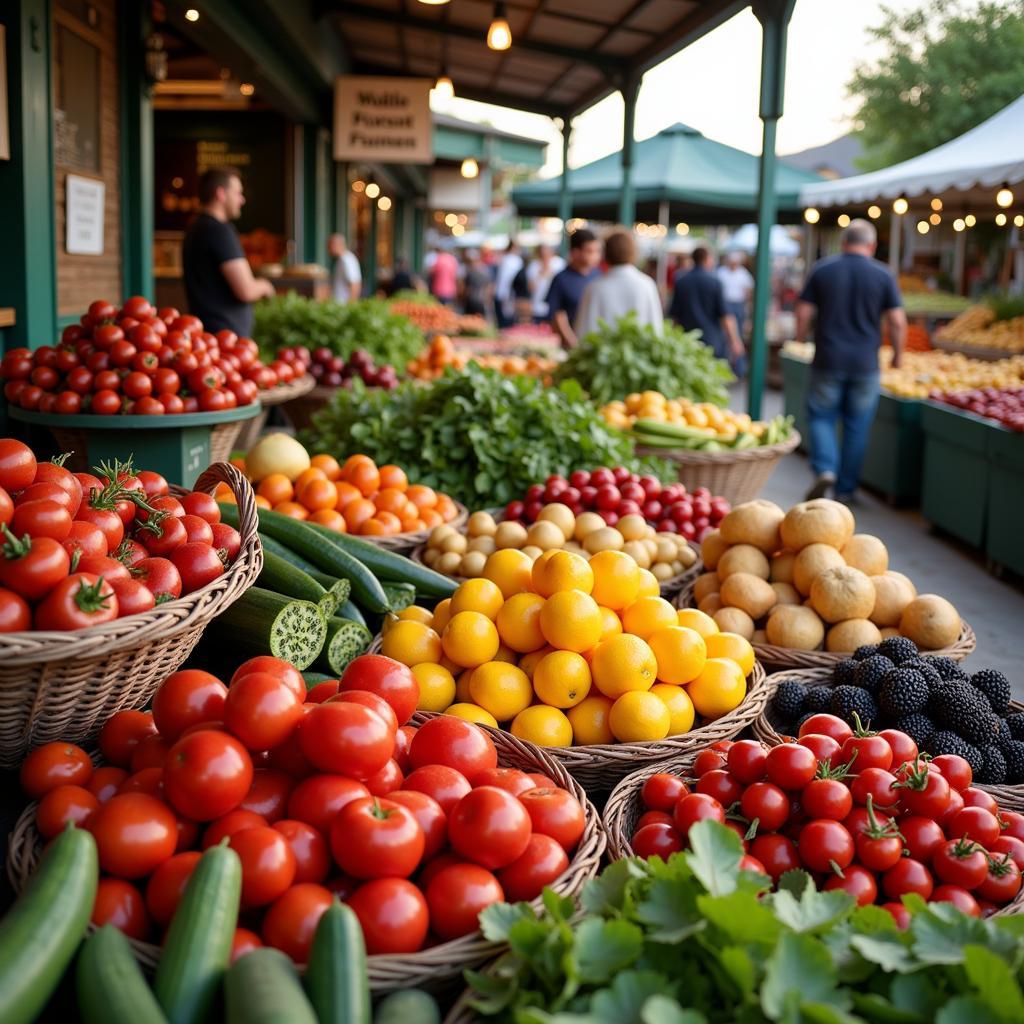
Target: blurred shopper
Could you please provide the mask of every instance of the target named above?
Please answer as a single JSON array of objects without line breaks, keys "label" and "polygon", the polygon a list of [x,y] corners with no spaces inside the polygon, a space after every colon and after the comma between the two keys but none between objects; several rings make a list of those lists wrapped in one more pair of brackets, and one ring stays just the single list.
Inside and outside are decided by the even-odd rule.
[{"label": "blurred shopper", "polygon": [[634,313],[640,326],[653,326],[660,335],[663,325],[661,301],[655,281],[635,267],[636,245],[631,233],[624,229],[615,229],[605,239],[604,255],[608,270],[606,274],[588,284],[580,301],[574,327],[577,337],[582,337],[597,329],[601,320],[611,325],[629,313]]},{"label": "blurred shopper", "polygon": [[187,230],[183,244],[183,274],[190,312],[202,320],[205,328],[212,333],[226,328],[241,336],[251,336],[253,322],[252,303],[275,294],[272,283],[267,279],[255,277],[243,250],[237,230],[230,222],[240,218],[245,199],[239,171],[232,167],[208,168],[200,178],[199,197],[203,208]]},{"label": "blurred shopper", "polygon": [[479,251],[471,249],[466,253],[463,279],[464,293],[464,310],[466,314],[482,316],[487,315],[493,289],[493,280],[490,268],[485,264]]},{"label": "blurred shopper", "polygon": [[568,349],[574,347],[578,340],[572,325],[576,318],[579,303],[588,284],[600,276],[601,244],[593,232],[581,227],[569,237],[569,256],[568,265],[554,276],[545,297],[551,325],[560,338],[562,347]]},{"label": "blurred shopper", "polygon": [[728,360],[738,370],[742,369],[740,362],[746,352],[738,332],[735,317],[727,309],[722,282],[712,270],[712,259],[709,249],[699,245],[692,253],[693,269],[677,277],[667,315],[686,331],[700,330],[703,343],[713,349],[716,357]]},{"label": "blurred shopper", "polygon": [[514,283],[524,265],[517,243],[511,238],[505,252],[498,262],[495,276],[494,299],[495,309],[498,327],[510,326],[515,320],[515,302]]},{"label": "blurred shopper", "polygon": [[737,330],[741,339],[745,337],[747,324],[749,303],[752,297],[754,288],[754,278],[743,262],[742,254],[735,250],[726,254],[724,262],[717,270],[717,276],[722,284],[726,309],[735,318]]},{"label": "blurred shopper", "polygon": [[449,251],[438,248],[429,271],[430,293],[446,306],[453,305],[458,291],[459,275],[459,266],[456,257]]},{"label": "blurred shopper", "polygon": [[[816,314],[814,335],[815,347],[808,396],[808,413],[812,467],[817,476],[807,498],[826,497],[831,491],[839,501],[851,502],[858,484],[867,441],[879,394],[880,378],[878,360],[883,318],[893,347],[893,367],[900,365],[908,324],[897,282],[887,267],[873,258],[877,242],[876,230],[868,220],[856,219],[842,232],[842,254],[822,260],[813,267],[797,304],[796,341],[805,341],[811,321]],[[836,423],[841,419],[843,427],[842,447],[837,442]]]},{"label": "blurred shopper", "polygon": [[362,274],[358,257],[349,249],[344,234],[334,233],[328,239],[328,253],[334,260],[331,277],[332,297],[338,303],[345,304],[359,300],[362,287]]},{"label": "blurred shopper", "polygon": [[536,256],[527,267],[527,281],[531,298],[531,313],[533,321],[538,324],[548,320],[548,305],[547,296],[553,278],[566,267],[566,262],[550,245],[542,244],[537,247]]},{"label": "blurred shopper", "polygon": [[423,291],[423,283],[412,271],[408,261],[403,257],[397,257],[391,278],[385,290],[388,298],[399,292],[408,291]]}]

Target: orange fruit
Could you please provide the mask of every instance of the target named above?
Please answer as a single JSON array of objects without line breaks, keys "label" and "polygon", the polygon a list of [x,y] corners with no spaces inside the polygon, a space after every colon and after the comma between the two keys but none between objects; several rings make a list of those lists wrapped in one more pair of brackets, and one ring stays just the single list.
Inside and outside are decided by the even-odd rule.
[{"label": "orange fruit", "polygon": [[496,584],[484,578],[472,578],[459,585],[451,599],[451,612],[453,616],[463,611],[477,611],[494,621],[502,607],[504,599],[500,590]]},{"label": "orange fruit", "polygon": [[358,532],[360,536],[389,536],[389,528],[384,524],[372,516],[363,522],[359,527]]},{"label": "orange fruit", "polygon": [[620,634],[598,644],[591,658],[591,668],[595,686],[605,696],[614,699],[629,691],[647,691],[657,680],[657,663],[654,653],[644,640],[632,634]]},{"label": "orange fruit", "polygon": [[337,497],[335,508],[342,513],[349,503],[362,497],[361,492],[353,485],[345,481],[340,480],[335,483]]},{"label": "orange fruit", "polygon": [[594,575],[586,559],[577,554],[559,549],[550,549],[541,554],[533,564],[531,577],[534,591],[546,598],[560,591],[576,590],[589,595],[594,586]]},{"label": "orange fruit", "polygon": [[307,509],[302,505],[292,501],[283,501],[273,506],[273,511],[298,519],[303,520],[307,519],[309,514]]},{"label": "orange fruit", "polygon": [[450,610],[451,602],[451,598],[447,598],[437,603],[433,612],[433,618],[430,624],[439,634],[443,633],[445,627],[450,619],[452,614]]},{"label": "orange fruit", "polygon": [[608,716],[614,701],[601,694],[592,691],[585,699],[567,711],[567,717],[572,727],[574,743],[578,745],[611,744],[615,740],[608,723]]},{"label": "orange fruit", "polygon": [[424,528],[432,528],[443,524],[443,518],[434,508],[421,508],[420,513],[420,518],[424,524]]},{"label": "orange fruit", "polygon": [[407,501],[403,492],[393,488],[382,488],[373,499],[377,509],[400,515],[404,512]]},{"label": "orange fruit", "polygon": [[368,464],[362,463],[353,467],[347,478],[349,482],[356,486],[364,496],[368,497],[376,492],[380,486],[380,473],[372,461]]},{"label": "orange fruit", "polygon": [[640,585],[637,596],[638,598],[646,596],[660,596],[660,584],[658,580],[650,570],[641,568],[640,571]]},{"label": "orange fruit", "polygon": [[637,599],[641,580],[639,567],[633,558],[621,551],[606,550],[599,552],[592,557],[589,563],[594,582],[591,594],[599,604],[615,611],[622,610]]},{"label": "orange fruit", "polygon": [[697,631],[704,639],[721,631],[711,616],[694,608],[683,608],[677,610],[677,617],[679,625]]},{"label": "orange fruit", "polygon": [[286,501],[291,501],[295,493],[294,487],[286,475],[282,473],[271,473],[257,485],[256,493],[264,497],[274,506]]},{"label": "orange fruit", "polygon": [[500,644],[499,634],[493,622],[485,615],[477,611],[463,611],[452,615],[442,633],[442,644],[444,653],[452,661],[465,668],[472,668],[494,659]]},{"label": "orange fruit", "polygon": [[247,468],[244,456],[235,456],[229,459],[231,465],[233,465],[245,474],[247,474]]},{"label": "orange fruit", "polygon": [[441,639],[431,627],[421,622],[410,620],[393,621],[382,637],[382,654],[410,667],[424,662],[437,663],[442,655]]},{"label": "orange fruit", "polygon": [[692,729],[695,718],[695,711],[691,700],[684,687],[659,683],[652,687],[650,692],[663,701],[668,709],[670,715],[669,736],[680,735],[688,732]]},{"label": "orange fruit", "polygon": [[528,556],[518,549],[506,548],[494,552],[488,556],[482,573],[483,577],[496,584],[506,599],[531,589],[533,564]]},{"label": "orange fruit", "polygon": [[381,489],[394,489],[404,492],[408,486],[408,478],[404,470],[396,465],[388,464],[380,467],[379,472]]},{"label": "orange fruit", "polygon": [[371,458],[364,454],[353,454],[346,459],[341,468],[341,478],[344,480],[350,480],[351,475],[357,467],[366,465],[375,466],[375,464]]},{"label": "orange fruit", "polygon": [[553,594],[546,599],[540,613],[540,626],[545,639],[555,648],[583,653],[593,647],[599,642],[604,624],[599,607],[590,595],[577,590],[564,590]]},{"label": "orange fruit", "polygon": [[558,709],[544,705],[533,705],[520,712],[512,721],[510,731],[516,737],[541,746],[568,746],[572,744],[573,738],[572,726],[564,713]]},{"label": "orange fruit", "polygon": [[437,500],[437,496],[433,489],[424,485],[409,485],[405,491],[407,499],[414,503],[420,509],[432,509],[436,506]]},{"label": "orange fruit", "polygon": [[455,680],[451,672],[440,664],[422,662],[412,666],[411,670],[419,685],[418,711],[433,712],[443,712],[455,701],[456,687]]},{"label": "orange fruit", "polygon": [[308,518],[310,522],[318,524],[340,533],[347,533],[347,526],[344,518],[339,512],[334,509],[319,509],[311,514]]},{"label": "orange fruit", "polygon": [[341,466],[332,455],[325,453],[315,454],[311,459],[311,467],[316,468],[322,471],[328,480],[333,482],[339,480],[341,476]]},{"label": "orange fruit", "polygon": [[[262,495],[257,494],[255,497],[255,504],[257,508],[271,509],[273,507],[268,499]],[[222,497],[218,497],[218,501],[226,500]]]},{"label": "orange fruit", "polygon": [[375,535],[393,536],[401,532],[401,523],[398,517],[388,512],[378,512],[360,526],[360,532]]},{"label": "orange fruit", "polygon": [[335,509],[337,502],[337,489],[332,482],[323,477],[311,478],[304,484],[297,488],[297,500],[311,511]]},{"label": "orange fruit", "polygon": [[544,657],[535,665],[532,675],[533,691],[544,704],[564,709],[573,707],[585,699],[590,691],[592,679],[590,667],[581,655],[570,651],[553,651]]},{"label": "orange fruit", "polygon": [[455,519],[458,514],[458,509],[452,499],[446,495],[442,494],[438,494],[435,507],[445,523]]},{"label": "orange fruit", "polygon": [[665,599],[655,596],[645,596],[639,598],[623,610],[621,617],[624,631],[646,639],[659,629],[679,624],[675,608]]},{"label": "orange fruit", "polygon": [[609,638],[609,637],[621,634],[623,630],[621,622],[617,614],[609,608],[599,605],[602,617],[602,627],[601,642]]},{"label": "orange fruit", "polygon": [[509,721],[531,704],[533,693],[529,679],[523,671],[514,665],[498,661],[489,661],[474,669],[469,684],[471,700],[489,712],[497,721]]},{"label": "orange fruit", "polygon": [[326,475],[321,469],[311,466],[300,472],[293,482],[296,494],[307,484],[312,480],[317,479],[326,480]]},{"label": "orange fruit", "polygon": [[372,502],[364,498],[360,498],[346,505],[342,512],[350,532],[358,532],[361,526],[375,514],[376,509]]},{"label": "orange fruit", "polygon": [[494,716],[478,705],[466,702],[459,702],[450,706],[444,713],[480,725],[486,725],[497,729],[498,723]]},{"label": "orange fruit", "polygon": [[704,639],[708,658],[726,658],[732,660],[738,664],[744,677],[748,675],[753,671],[755,659],[753,648],[747,639],[739,634],[728,632],[720,632]]},{"label": "orange fruit", "polygon": [[519,659],[519,666],[527,675],[532,680],[533,672],[536,666],[543,657],[554,650],[554,649],[546,645],[536,650],[524,655]]},{"label": "orange fruit", "polygon": [[686,686],[687,692],[697,713],[709,719],[717,718],[735,709],[742,702],[746,695],[746,680],[739,665],[733,660],[725,658],[709,658],[699,676]]},{"label": "orange fruit", "polygon": [[398,620],[408,620],[422,623],[429,626],[433,626],[433,613],[427,609],[417,605],[411,605],[395,613]]},{"label": "orange fruit", "polygon": [[503,643],[512,650],[521,653],[527,653],[537,650],[546,644],[540,625],[540,613],[545,600],[537,594],[524,592],[512,595],[501,605],[495,620],[499,635]]},{"label": "orange fruit", "polygon": [[471,703],[471,698],[469,689],[469,685],[473,672],[476,670],[472,668],[461,669],[456,667],[458,673],[456,677],[456,682],[455,701],[461,703]]},{"label": "orange fruit", "polygon": [[685,684],[696,678],[702,670],[707,659],[707,649],[704,638],[694,630],[678,625],[664,628],[656,631],[647,639],[657,661],[657,677],[660,682],[672,684]]},{"label": "orange fruit", "polygon": [[633,691],[623,694],[615,700],[608,717],[609,726],[617,741],[628,743],[657,741],[665,738],[668,734],[671,723],[671,716],[667,705],[657,696],[649,692]]}]

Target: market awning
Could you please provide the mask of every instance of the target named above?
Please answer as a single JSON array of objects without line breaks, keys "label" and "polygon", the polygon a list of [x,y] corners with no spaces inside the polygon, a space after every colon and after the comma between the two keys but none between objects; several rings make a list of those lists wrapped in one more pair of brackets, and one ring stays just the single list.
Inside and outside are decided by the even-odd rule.
[{"label": "market awning", "polygon": [[[678,123],[635,145],[633,175],[638,220],[657,221],[661,203],[669,203],[669,223],[746,224],[757,206],[758,157],[707,138],[697,130]],[[617,152],[568,172],[573,216],[597,220],[617,220],[622,183],[622,163]],[[528,216],[557,215],[562,181],[560,176],[521,185],[513,190],[513,201],[521,214]],[[779,161],[775,179],[780,220],[796,220],[801,208],[800,191],[806,183],[820,181],[818,175],[793,168]]]},{"label": "market awning", "polygon": [[870,173],[807,185],[800,192],[801,205],[820,207],[862,204],[881,198],[890,199],[902,196],[909,198],[926,194],[940,195],[950,191],[969,193],[973,191],[998,189],[1004,182],[1011,185],[1024,180],[1024,96],[961,136],[907,161]]}]

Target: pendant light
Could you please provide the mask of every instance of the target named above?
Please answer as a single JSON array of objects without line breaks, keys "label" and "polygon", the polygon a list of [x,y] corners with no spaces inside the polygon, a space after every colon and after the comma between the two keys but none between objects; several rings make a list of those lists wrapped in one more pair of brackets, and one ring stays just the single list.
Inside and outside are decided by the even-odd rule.
[{"label": "pendant light", "polygon": [[493,19],[490,24],[487,35],[487,46],[491,49],[497,51],[503,51],[510,48],[512,41],[511,30],[507,18],[506,6],[503,0],[499,0],[495,3]]},{"label": "pendant light", "polygon": [[437,99],[448,100],[453,98],[455,94],[454,85],[452,80],[448,73],[447,68],[444,68],[434,84],[434,93]]}]

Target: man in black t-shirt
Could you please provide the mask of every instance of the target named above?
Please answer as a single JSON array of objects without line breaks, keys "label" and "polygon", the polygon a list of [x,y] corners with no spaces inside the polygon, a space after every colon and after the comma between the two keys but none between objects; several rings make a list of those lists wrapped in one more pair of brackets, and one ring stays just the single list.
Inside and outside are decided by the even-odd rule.
[{"label": "man in black t-shirt", "polygon": [[[808,395],[808,417],[812,466],[817,478],[807,498],[826,497],[832,489],[837,500],[851,502],[857,486],[880,388],[878,353],[881,342],[881,322],[885,319],[893,350],[892,366],[899,367],[908,324],[897,284],[888,267],[873,259],[877,238],[875,228],[869,221],[856,219],[842,233],[842,254],[822,260],[812,269],[797,305],[796,341],[804,341],[815,312],[815,349]],[[837,439],[836,424],[840,417],[844,426],[841,452]]]},{"label": "man in black t-shirt", "polygon": [[677,276],[666,315],[686,331],[700,330],[703,343],[714,350],[716,357],[729,360],[735,366],[745,354],[735,319],[726,306],[723,285],[711,269],[711,255],[707,248],[701,246],[694,249],[692,256],[694,267],[688,272]]},{"label": "man in black t-shirt", "polygon": [[230,222],[238,219],[245,201],[239,172],[232,167],[209,168],[200,178],[199,193],[202,209],[187,231],[183,244],[184,279],[190,312],[201,319],[206,330],[213,333],[226,328],[241,336],[250,336],[252,332],[252,303],[275,294],[270,280],[255,278],[243,251],[237,231]]}]

